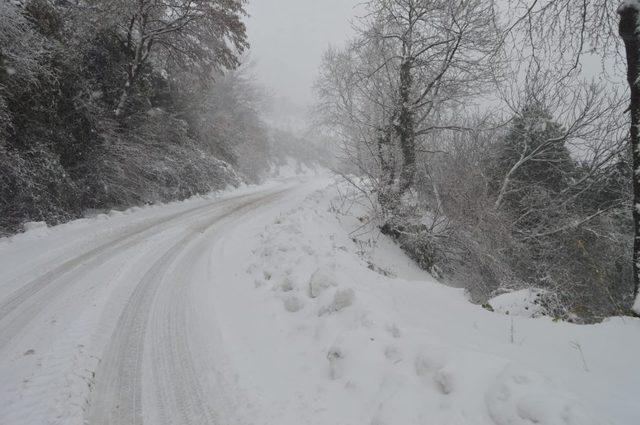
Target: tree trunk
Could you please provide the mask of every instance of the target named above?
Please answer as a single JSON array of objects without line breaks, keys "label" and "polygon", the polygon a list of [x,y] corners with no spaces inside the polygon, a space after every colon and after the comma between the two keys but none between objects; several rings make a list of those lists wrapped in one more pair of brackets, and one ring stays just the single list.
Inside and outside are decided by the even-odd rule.
[{"label": "tree trunk", "polygon": [[131,85],[130,79],[128,78],[127,82],[126,82],[122,92],[117,106],[114,113],[117,118],[121,117],[125,109],[127,101],[129,96],[129,92]]},{"label": "tree trunk", "polygon": [[153,43],[153,39],[146,40],[146,35],[147,15],[144,8],[145,2],[141,0],[139,8],[138,15],[133,18],[129,29],[128,40],[128,45],[130,45],[133,35],[134,24],[138,18],[140,22],[138,38],[136,45],[134,56],[128,66],[127,73],[127,80],[125,84],[115,111],[115,115],[118,119],[124,114],[127,102],[132,88],[138,76],[140,70],[150,53]]},{"label": "tree trunk", "polygon": [[378,199],[384,213],[390,212],[397,206],[394,202],[397,197],[394,190],[395,174],[395,168],[392,141],[393,126],[390,126],[381,130],[377,142],[378,146],[378,160],[380,164],[380,169],[381,173],[379,186]]},{"label": "tree trunk", "polygon": [[637,298],[640,286],[640,166],[640,140],[639,136],[640,114],[640,83],[638,79],[640,72],[640,31],[638,27],[640,14],[640,4],[626,4],[619,8],[618,12],[620,16],[619,33],[625,44],[628,71],[627,76],[631,94],[630,105],[631,124],[630,133],[630,139],[633,155],[633,211],[634,233],[633,265],[634,281],[634,294]]},{"label": "tree trunk", "polygon": [[413,112],[410,103],[410,96],[413,82],[411,72],[411,60],[405,59],[401,65],[400,74],[400,89],[399,87],[400,103],[398,121],[396,126],[403,158],[403,163],[400,177],[399,188],[399,196],[401,196],[413,185],[416,171],[416,165],[415,126]]}]

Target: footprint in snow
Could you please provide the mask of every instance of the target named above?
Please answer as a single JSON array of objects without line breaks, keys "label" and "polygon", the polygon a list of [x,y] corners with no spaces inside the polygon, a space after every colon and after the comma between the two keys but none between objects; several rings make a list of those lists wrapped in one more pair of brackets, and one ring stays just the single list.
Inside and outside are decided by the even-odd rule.
[{"label": "footprint in snow", "polygon": [[433,380],[436,384],[438,388],[443,394],[447,395],[453,392],[455,388],[455,373],[446,366],[437,370],[433,376]]},{"label": "footprint in snow", "polygon": [[386,359],[390,361],[393,364],[397,364],[401,362],[402,362],[402,358],[401,354],[399,350],[396,346],[387,346],[385,349],[384,354]]},{"label": "footprint in snow", "polygon": [[349,288],[350,289],[339,290],[334,294],[334,298],[332,302],[328,305],[324,307],[319,311],[318,315],[322,316],[326,314],[330,314],[339,312],[347,308],[352,305],[355,299],[355,294],[354,290]]},{"label": "footprint in snow", "polygon": [[287,311],[292,313],[296,313],[304,308],[304,304],[298,297],[294,296],[291,296],[284,299],[284,306]]},{"label": "footprint in snow", "polygon": [[323,267],[317,269],[311,276],[309,282],[309,296],[312,298],[317,298],[325,291],[329,288],[333,286],[337,286],[336,279],[334,272],[328,267]]},{"label": "footprint in snow", "polygon": [[586,405],[569,393],[560,389],[548,379],[536,373],[524,370],[513,365],[508,365],[496,378],[495,382],[489,389],[485,397],[485,402],[490,415],[496,425],[529,425],[533,423],[541,425],[604,425],[608,423],[601,420]]},{"label": "footprint in snow", "polygon": [[333,346],[327,353],[327,358],[329,362],[329,369],[330,379],[335,380],[340,379],[343,375],[343,360],[345,356],[342,350],[338,347]]},{"label": "footprint in snow", "polygon": [[393,338],[399,338],[403,335],[402,334],[400,330],[396,324],[395,323],[393,324],[388,324],[386,328]]},{"label": "footprint in snow", "polygon": [[290,292],[295,290],[296,286],[290,276],[285,276],[279,286],[279,289],[283,292]]},{"label": "footprint in snow", "polygon": [[444,360],[445,357],[443,353],[430,352],[428,353],[422,353],[417,356],[415,362],[415,371],[418,376],[426,378],[434,384],[439,392],[445,395],[451,394],[455,390],[456,384],[456,375],[452,367],[446,364]]}]

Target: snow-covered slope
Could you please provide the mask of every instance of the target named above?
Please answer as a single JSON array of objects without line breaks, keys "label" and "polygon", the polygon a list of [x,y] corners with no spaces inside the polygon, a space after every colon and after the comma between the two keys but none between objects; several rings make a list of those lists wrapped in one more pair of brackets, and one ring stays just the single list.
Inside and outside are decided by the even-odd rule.
[{"label": "snow-covered slope", "polygon": [[[381,235],[370,236],[379,241],[363,260],[363,247],[349,239],[348,231],[358,227],[354,217],[336,218],[330,207],[339,204],[332,189],[315,193],[300,206],[281,215],[254,238],[255,228],[240,236],[251,248],[234,243],[220,257],[239,266],[228,270],[211,290],[221,329],[243,389],[254,396],[261,423],[285,425],[303,424],[394,424],[545,425],[636,424],[640,415],[640,372],[634,367],[640,348],[640,320],[618,318],[591,327],[554,322],[547,318],[531,319],[492,313],[469,303],[462,291],[442,286],[410,264],[398,249]],[[381,268],[385,274],[369,269]]]},{"label": "snow-covered slope", "polygon": [[640,351],[640,319],[613,319],[599,325],[586,326],[492,313],[469,303],[461,290],[444,287],[414,266],[392,243],[380,235],[370,235],[371,243],[354,242],[348,233],[358,227],[356,205],[348,215],[336,214],[336,191],[327,179],[296,183],[287,182],[213,197],[95,217],[48,229],[35,226],[28,233],[0,241],[0,424],[161,424],[352,425],[469,424],[473,425],[596,424],[635,425],[640,417],[640,373],[634,368]]}]

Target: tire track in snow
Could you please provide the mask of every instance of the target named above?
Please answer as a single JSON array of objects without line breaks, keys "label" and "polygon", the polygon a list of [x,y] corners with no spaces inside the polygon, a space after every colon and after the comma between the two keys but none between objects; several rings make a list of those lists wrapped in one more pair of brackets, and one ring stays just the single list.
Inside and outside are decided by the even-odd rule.
[{"label": "tire track in snow", "polygon": [[65,288],[72,284],[87,271],[105,262],[119,252],[132,247],[142,242],[151,235],[156,234],[184,221],[192,219],[202,214],[209,214],[212,208],[217,209],[224,206],[229,202],[245,199],[253,195],[243,195],[238,197],[210,203],[164,217],[134,228],[126,233],[115,238],[65,262],[52,270],[28,282],[11,294],[0,303],[0,351],[7,347],[11,340],[23,330],[39,312],[44,304],[49,303],[53,297],[61,296],[64,292]]},{"label": "tire track in snow", "polygon": [[[120,316],[116,329],[104,354],[96,376],[97,384],[91,398],[91,402],[86,422],[91,425],[140,425],[144,421],[142,406],[143,397],[142,376],[145,342],[152,344],[150,353],[159,359],[152,368],[157,386],[154,393],[162,407],[160,414],[163,423],[192,424],[212,424],[216,422],[216,416],[207,400],[213,395],[204,393],[198,372],[199,368],[189,349],[188,330],[184,295],[179,293],[186,288],[164,279],[186,249],[208,229],[227,218],[241,215],[282,196],[286,190],[258,198],[227,210],[209,220],[190,229],[189,233],[181,239],[160,257],[150,268],[137,286]],[[150,315],[155,303],[159,303],[159,298],[165,301],[157,307],[163,312],[168,329],[159,338],[147,340],[147,329]],[[184,255],[185,265],[185,270],[193,259]],[[161,289],[168,291],[168,296],[159,297]],[[179,283],[186,286],[191,282],[186,279]]]}]

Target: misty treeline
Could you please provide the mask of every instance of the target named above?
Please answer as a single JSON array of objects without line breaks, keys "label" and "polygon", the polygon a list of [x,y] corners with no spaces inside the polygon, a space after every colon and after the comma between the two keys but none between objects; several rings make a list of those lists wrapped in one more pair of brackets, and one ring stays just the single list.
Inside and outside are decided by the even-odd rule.
[{"label": "misty treeline", "polygon": [[85,214],[87,210],[122,207],[179,199],[244,182],[256,182],[267,174],[273,161],[282,161],[298,143],[292,135],[267,128],[259,114],[267,100],[263,90],[254,84],[241,58],[248,46],[243,22],[245,0],[23,0],[1,0],[0,5],[0,234],[15,232],[25,221],[46,221],[52,225]]},{"label": "misty treeline", "polygon": [[629,312],[634,299],[634,278],[633,155],[629,140],[629,101],[624,50],[618,31],[617,3],[604,0],[508,0],[369,0],[355,25],[356,35],[345,48],[327,50],[317,85],[319,122],[340,142],[344,175],[371,202],[371,222],[393,237],[421,266],[454,285],[467,287],[474,300],[483,303],[497,294],[525,288],[538,288],[539,300],[553,317],[590,321]]}]

